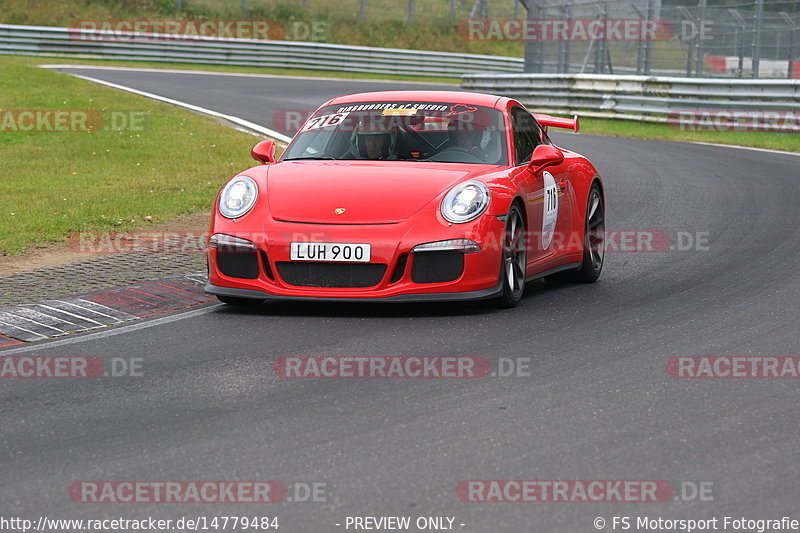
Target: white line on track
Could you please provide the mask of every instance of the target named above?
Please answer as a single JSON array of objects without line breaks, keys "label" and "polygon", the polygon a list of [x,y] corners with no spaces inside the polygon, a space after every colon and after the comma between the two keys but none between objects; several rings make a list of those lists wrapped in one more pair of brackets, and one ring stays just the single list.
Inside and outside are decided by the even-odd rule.
[{"label": "white line on track", "polygon": [[737,145],[733,145],[714,143],[702,142],[694,141],[689,143],[691,144],[730,148],[747,150],[786,155],[800,156],[800,153],[796,152],[792,152],[769,149],[760,148],[743,146]]},{"label": "white line on track", "polygon": [[87,76],[76,74],[69,74],[82,79],[114,88],[135,94],[159,101],[188,109],[195,112],[225,120],[279,141],[288,143],[292,138],[278,132],[232,115],[228,115],[215,111],[181,101],[142,91],[126,86]]},{"label": "white line on track", "polygon": [[22,353],[42,351],[57,347],[85,342],[91,340],[106,338],[130,332],[171,323],[209,313],[218,309],[223,304],[215,304],[210,306],[170,315],[168,316],[136,323],[78,336],[70,337],[45,343],[39,342],[15,348],[0,351],[0,356],[4,356]]}]

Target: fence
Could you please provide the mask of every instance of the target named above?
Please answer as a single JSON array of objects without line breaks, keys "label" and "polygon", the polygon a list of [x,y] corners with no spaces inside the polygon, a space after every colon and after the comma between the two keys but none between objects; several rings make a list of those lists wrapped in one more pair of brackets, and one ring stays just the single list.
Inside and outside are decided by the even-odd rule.
[{"label": "fence", "polygon": [[526,74],[506,75],[473,74],[463,76],[462,88],[517,98],[534,111],[570,114],[576,113],[586,116],[627,119],[654,122],[666,122],[669,116],[681,111],[763,111],[790,112],[800,119],[800,80],[753,80],[601,75],[587,74]]},{"label": "fence", "polygon": [[674,30],[670,38],[663,41],[616,42],[601,40],[590,42],[527,42],[525,48],[526,72],[587,72],[600,73],[633,72],[644,74],[666,72],[677,75],[697,76],[712,75],[746,77],[800,77],[800,2],[796,0],[690,0],[680,1],[658,0],[175,0],[177,9],[209,9],[223,7],[240,9],[242,18],[266,12],[275,13],[278,7],[303,10],[309,16],[326,16],[339,23],[374,21],[403,21],[409,24],[452,24],[469,19],[596,20],[629,19],[656,19],[667,22]]}]

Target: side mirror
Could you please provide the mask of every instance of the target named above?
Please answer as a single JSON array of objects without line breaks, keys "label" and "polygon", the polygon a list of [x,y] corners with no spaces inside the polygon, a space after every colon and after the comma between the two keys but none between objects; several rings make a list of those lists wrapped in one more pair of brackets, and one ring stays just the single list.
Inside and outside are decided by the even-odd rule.
[{"label": "side mirror", "polygon": [[256,160],[264,164],[273,163],[276,161],[276,147],[274,141],[270,140],[264,140],[256,144],[251,151],[251,157]]},{"label": "side mirror", "polygon": [[547,167],[559,164],[565,160],[564,155],[559,149],[552,145],[543,144],[535,147],[528,166],[531,171],[535,173],[540,171]]}]

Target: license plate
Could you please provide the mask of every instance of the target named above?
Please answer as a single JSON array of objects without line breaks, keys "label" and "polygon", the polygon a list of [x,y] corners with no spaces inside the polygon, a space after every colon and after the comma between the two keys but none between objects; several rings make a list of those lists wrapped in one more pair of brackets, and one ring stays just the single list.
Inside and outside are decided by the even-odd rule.
[{"label": "license plate", "polygon": [[370,262],[371,244],[331,243],[301,243],[295,242],[291,244],[291,261],[319,261],[342,262]]}]

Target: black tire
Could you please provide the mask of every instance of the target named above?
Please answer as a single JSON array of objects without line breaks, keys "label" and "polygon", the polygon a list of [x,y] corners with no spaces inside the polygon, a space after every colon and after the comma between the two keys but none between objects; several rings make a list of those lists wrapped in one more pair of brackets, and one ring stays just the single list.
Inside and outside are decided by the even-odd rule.
[{"label": "black tire", "polygon": [[228,305],[239,307],[256,307],[261,306],[264,302],[264,300],[251,299],[227,296],[223,296],[217,295],[217,299],[221,302]]},{"label": "black tire", "polygon": [[493,301],[497,306],[503,308],[509,308],[516,307],[520,302],[524,293],[527,258],[526,239],[526,229],[525,220],[521,210],[516,204],[512,204],[508,214],[503,240],[503,249],[501,263],[500,281],[504,291]]},{"label": "black tire", "polygon": [[558,273],[548,277],[548,281],[563,283],[594,283],[599,277],[603,269],[605,250],[604,246],[605,226],[605,209],[603,196],[599,185],[596,181],[590,189],[587,201],[587,207],[585,217],[584,240],[584,251],[582,263],[580,268]]}]

